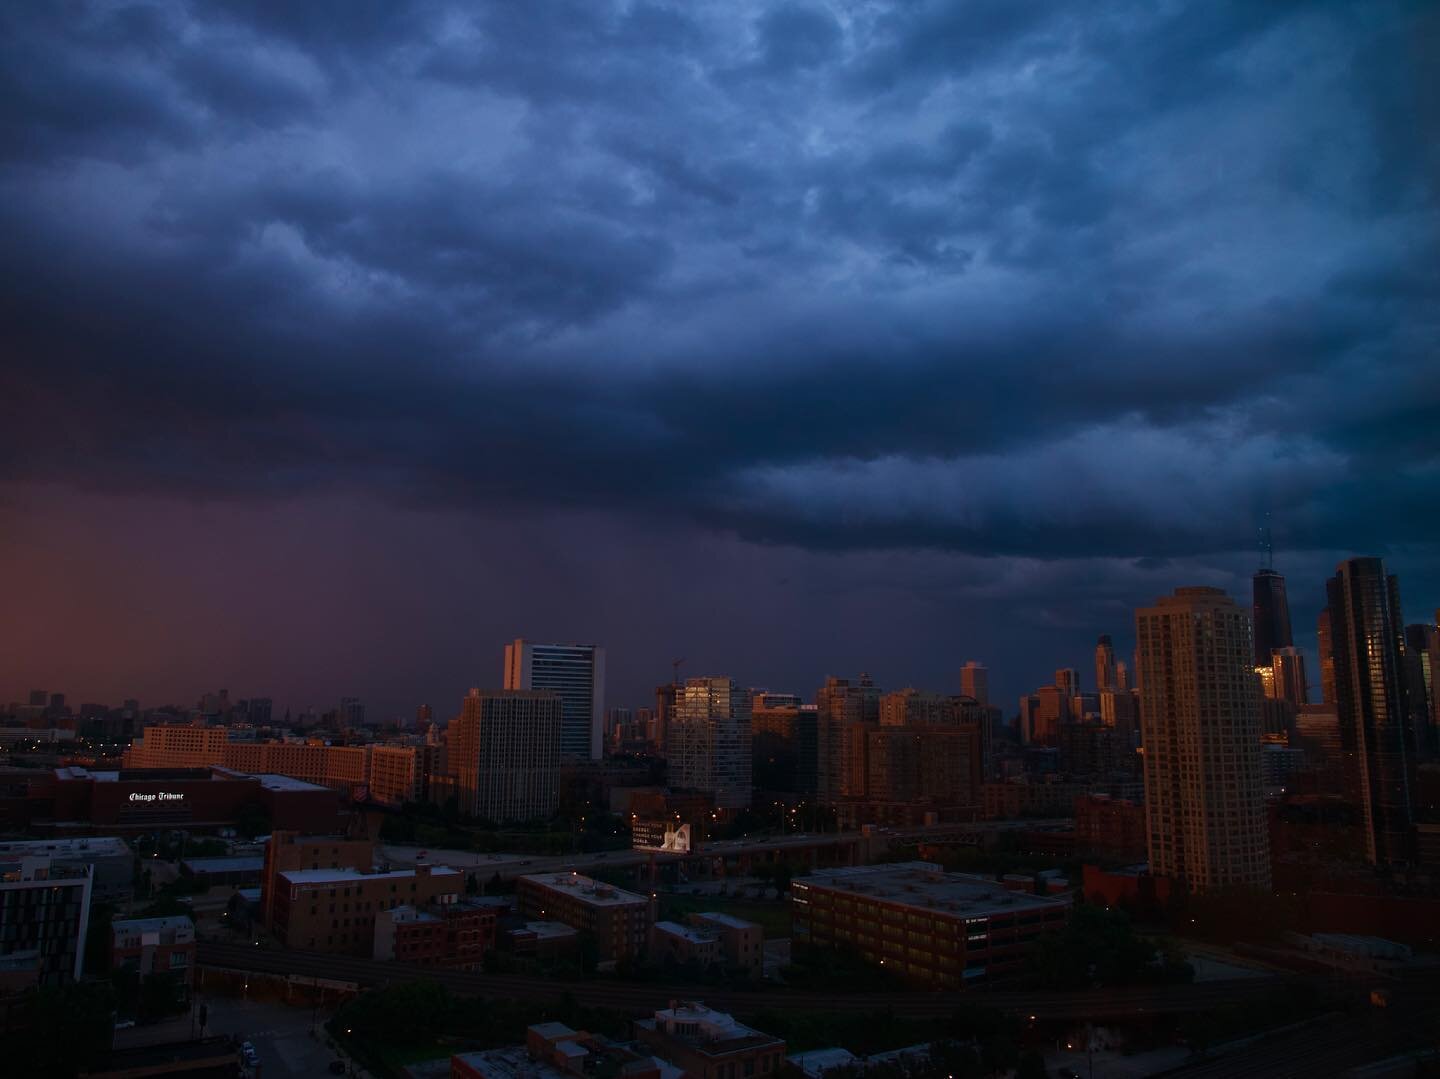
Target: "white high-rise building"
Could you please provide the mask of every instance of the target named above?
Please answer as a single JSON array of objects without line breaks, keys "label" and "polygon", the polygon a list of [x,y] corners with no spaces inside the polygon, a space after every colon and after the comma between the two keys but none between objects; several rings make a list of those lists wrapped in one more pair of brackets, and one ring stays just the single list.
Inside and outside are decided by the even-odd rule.
[{"label": "white high-rise building", "polygon": [[671,721],[667,751],[670,785],[675,788],[701,791],[713,796],[717,809],[745,809],[751,804],[752,782],[751,702],[749,692],[741,689],[733,679],[724,677],[688,678],[677,694],[675,712]]},{"label": "white high-rise building", "polygon": [[541,644],[518,638],[505,647],[504,689],[515,691],[551,691],[562,700],[561,753],[567,756],[594,759],[601,758],[604,730],[605,653],[603,647],[587,644]]},{"label": "white high-rise building", "polygon": [[1232,887],[1269,888],[1270,868],[1260,753],[1261,722],[1258,683],[1254,672],[1251,615],[1216,587],[1185,587],[1136,612],[1137,658],[1141,687],[1145,796],[1151,872],[1180,879],[1196,892]]}]

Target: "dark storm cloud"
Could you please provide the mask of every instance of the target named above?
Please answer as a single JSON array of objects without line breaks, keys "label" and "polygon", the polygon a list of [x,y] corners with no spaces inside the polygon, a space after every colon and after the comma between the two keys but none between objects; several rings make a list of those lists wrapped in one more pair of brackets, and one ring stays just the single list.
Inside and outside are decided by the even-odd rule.
[{"label": "dark storm cloud", "polygon": [[0,309],[6,327],[0,399],[7,476],[119,491],[255,496],[356,487],[413,505],[613,508],[640,520],[667,514],[756,541],[831,550],[920,547],[1043,558],[1200,556],[1244,546],[1266,508],[1287,521],[1291,545],[1321,550],[1429,541],[1439,521],[1436,141],[1418,136],[1437,111],[1434,8],[1418,4],[1067,5],[1050,3],[843,4],[294,5],[232,2],[23,6],[5,14],[0,117]]}]

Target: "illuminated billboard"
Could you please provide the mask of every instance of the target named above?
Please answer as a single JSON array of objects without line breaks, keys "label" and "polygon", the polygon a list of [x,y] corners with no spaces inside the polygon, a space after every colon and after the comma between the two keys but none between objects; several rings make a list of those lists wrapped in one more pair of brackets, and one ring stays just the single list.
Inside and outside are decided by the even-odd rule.
[{"label": "illuminated billboard", "polygon": [[651,820],[649,821],[635,821],[632,825],[632,845],[633,849],[668,853],[687,854],[692,852],[692,833],[690,824],[673,821]]}]

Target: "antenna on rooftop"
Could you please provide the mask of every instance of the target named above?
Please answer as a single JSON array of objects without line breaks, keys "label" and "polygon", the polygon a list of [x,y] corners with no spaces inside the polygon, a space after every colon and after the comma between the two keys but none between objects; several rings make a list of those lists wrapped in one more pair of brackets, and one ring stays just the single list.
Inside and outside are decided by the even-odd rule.
[{"label": "antenna on rooftop", "polygon": [[1266,511],[1264,523],[1259,530],[1259,546],[1264,562],[1263,568],[1267,570],[1273,570],[1273,537],[1270,524],[1270,513]]}]

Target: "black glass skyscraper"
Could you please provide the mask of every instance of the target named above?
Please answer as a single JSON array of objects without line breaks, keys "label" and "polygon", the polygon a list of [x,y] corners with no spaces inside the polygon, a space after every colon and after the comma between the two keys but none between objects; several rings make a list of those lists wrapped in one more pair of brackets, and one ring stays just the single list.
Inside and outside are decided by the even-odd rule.
[{"label": "black glass skyscraper", "polygon": [[1412,791],[1414,787],[1415,738],[1406,695],[1405,648],[1397,579],[1387,575],[1379,558],[1358,558],[1339,563],[1336,576],[1327,582],[1336,692],[1343,748],[1354,761],[1368,856],[1377,865],[1403,865],[1412,861]]},{"label": "black glass skyscraper", "polygon": [[1269,568],[1261,568],[1253,577],[1254,666],[1259,667],[1270,667],[1272,652],[1276,649],[1293,646],[1293,642],[1289,609],[1284,576]]}]

